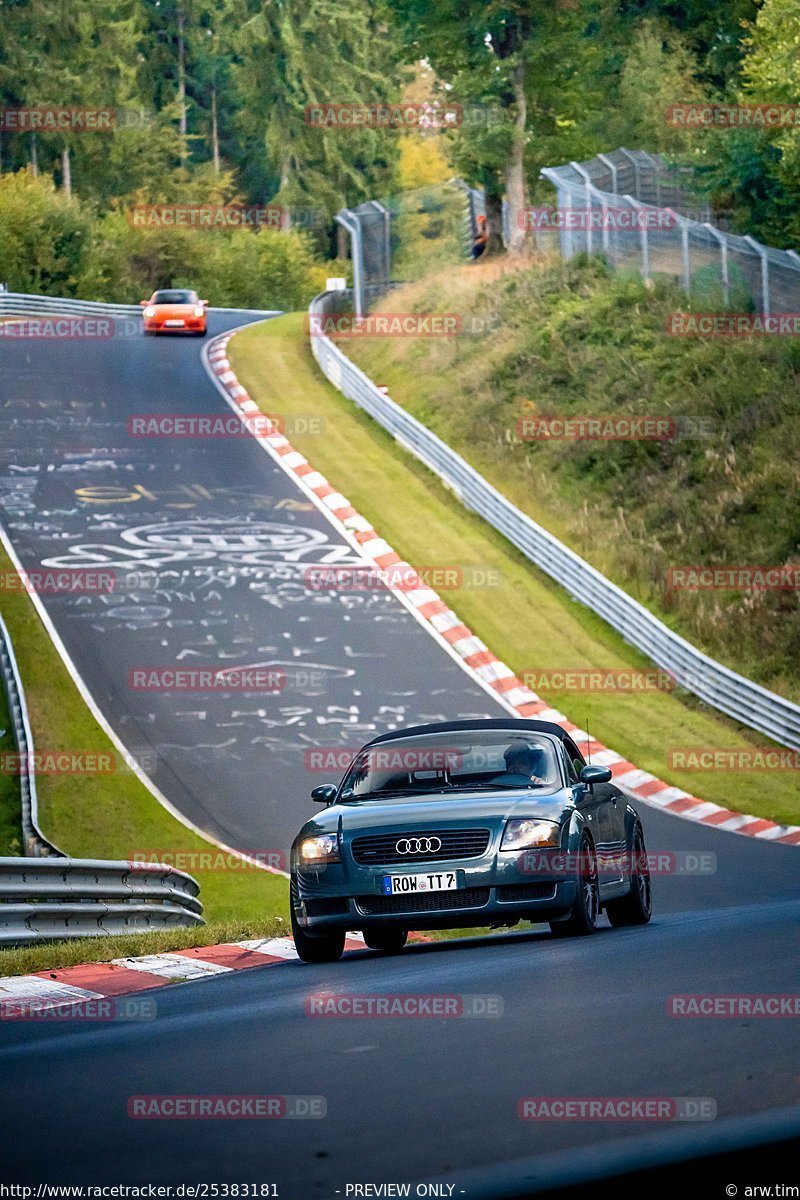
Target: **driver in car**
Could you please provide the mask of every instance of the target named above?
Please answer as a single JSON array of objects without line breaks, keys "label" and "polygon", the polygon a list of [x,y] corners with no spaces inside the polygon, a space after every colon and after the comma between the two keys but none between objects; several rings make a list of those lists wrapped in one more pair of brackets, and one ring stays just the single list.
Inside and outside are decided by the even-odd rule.
[{"label": "driver in car", "polygon": [[547,777],[549,773],[547,755],[544,749],[538,746],[517,741],[510,744],[504,753],[505,772],[492,779],[490,783],[506,786],[517,786],[524,787],[545,785],[548,781]]}]

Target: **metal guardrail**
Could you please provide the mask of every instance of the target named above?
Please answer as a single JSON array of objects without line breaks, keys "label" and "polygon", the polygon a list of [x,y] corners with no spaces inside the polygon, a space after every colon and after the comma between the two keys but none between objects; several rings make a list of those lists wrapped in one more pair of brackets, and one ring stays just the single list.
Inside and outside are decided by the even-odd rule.
[{"label": "metal guardrail", "polygon": [[22,682],[8,631],[0,615],[0,681],[6,700],[20,762],[19,785],[20,789],[22,834],[25,853],[36,858],[62,855],[61,851],[42,834],[38,824],[38,806],[35,773],[32,767],[33,741]]},{"label": "metal guardrail", "polygon": [[203,924],[198,883],[190,876],[168,865],[87,859],[70,859],[45,837],[39,828],[33,740],[22,683],[8,630],[0,616],[0,680],[5,694],[19,759],[23,841],[27,857],[0,857],[0,946],[114,934],[160,928]]},{"label": "metal guardrail", "polygon": [[171,927],[203,924],[198,883],[190,876],[167,865],[65,858],[2,858],[0,862],[0,945],[21,944],[135,932]]},{"label": "metal guardrail", "polygon": [[[104,316],[110,318],[134,318],[141,319],[142,309],[140,305],[113,304],[95,301],[88,301],[34,294],[0,292],[0,319],[17,316],[57,315],[70,316]],[[220,314],[239,313],[255,313],[261,315],[273,315],[279,310],[221,308],[209,307],[207,312]]]},{"label": "metal guardrail", "polygon": [[[323,373],[348,399],[354,401],[456,493],[464,505],[480,515],[537,566],[564,587],[572,597],[596,612],[629,642],[674,677],[676,683],[716,709],[791,749],[800,749],[800,707],[713,660],[670,629],[642,605],[516,507],[438,437],[378,389],[366,375],[326,336],[311,336],[311,350]],[[311,315],[322,314],[342,304],[342,292],[320,294],[312,302],[309,309]]]}]

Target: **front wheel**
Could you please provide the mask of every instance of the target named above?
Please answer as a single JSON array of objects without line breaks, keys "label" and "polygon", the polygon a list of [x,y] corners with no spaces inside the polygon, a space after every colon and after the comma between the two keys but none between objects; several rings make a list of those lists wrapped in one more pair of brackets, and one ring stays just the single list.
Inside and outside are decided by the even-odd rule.
[{"label": "front wheel", "polygon": [[406,930],[388,926],[374,926],[363,931],[364,942],[369,949],[389,953],[400,953],[406,944],[408,935]]},{"label": "front wheel", "polygon": [[599,886],[596,855],[592,842],[588,835],[584,834],[581,840],[579,854],[580,871],[578,881],[578,893],[571,912],[566,920],[558,922],[550,922],[550,928],[553,935],[557,937],[584,936],[596,931],[599,909]]},{"label": "front wheel", "polygon": [[337,930],[318,935],[312,935],[306,932],[297,922],[293,907],[291,913],[291,928],[295,948],[301,961],[307,963],[327,963],[339,961],[344,950],[345,930]]},{"label": "front wheel", "polygon": [[630,878],[631,888],[629,894],[606,905],[605,910],[611,925],[615,927],[642,925],[649,922],[652,914],[652,904],[650,874],[643,835],[641,827],[637,825],[633,836],[631,853],[632,857]]}]

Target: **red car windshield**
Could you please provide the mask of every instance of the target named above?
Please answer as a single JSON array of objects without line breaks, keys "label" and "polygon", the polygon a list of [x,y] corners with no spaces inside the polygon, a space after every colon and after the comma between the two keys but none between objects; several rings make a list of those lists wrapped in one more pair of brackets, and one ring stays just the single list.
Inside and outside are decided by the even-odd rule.
[{"label": "red car windshield", "polygon": [[195,305],[199,303],[199,299],[196,291],[172,289],[174,290],[167,290],[157,291],[150,302],[154,305],[170,305],[191,304]]}]

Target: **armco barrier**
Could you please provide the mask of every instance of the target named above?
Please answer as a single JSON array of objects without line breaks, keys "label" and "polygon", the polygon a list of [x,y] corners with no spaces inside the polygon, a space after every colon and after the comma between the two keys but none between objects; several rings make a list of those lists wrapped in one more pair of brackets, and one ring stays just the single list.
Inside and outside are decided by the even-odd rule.
[{"label": "armco barrier", "polygon": [[58,856],[62,852],[45,838],[38,825],[38,808],[35,773],[32,768],[33,754],[33,741],[22,682],[8,631],[0,615],[0,682],[6,699],[17,751],[20,757],[21,767],[19,781],[23,843],[26,854],[36,857]]},{"label": "armco barrier", "polygon": [[[45,296],[41,295],[0,292],[0,320],[21,316],[103,316],[113,319],[133,318],[141,319],[142,309],[140,305],[128,305]],[[275,315],[277,310],[216,308],[209,307],[207,312],[223,314],[253,313],[259,315]]]},{"label": "armco barrier", "polygon": [[34,745],[22,683],[8,630],[0,616],[0,677],[22,766],[19,776],[23,841],[27,857],[0,857],[0,946],[97,936],[203,923],[198,883],[189,875],[166,865],[69,858],[43,836],[38,824],[36,781],[33,766]]},{"label": "armco barrier", "polygon": [[[322,371],[334,386],[368,413],[401,444],[441,478],[468,508],[476,512],[535,564],[565,588],[571,596],[600,615],[629,642],[674,677],[677,683],[711,706],[740,722],[793,749],[800,749],[800,707],[713,660],[670,629],[643,606],[517,508],[439,438],[377,388],[367,376],[326,336],[311,336],[311,349]],[[342,306],[343,292],[323,293],[313,300],[308,311],[314,316]]]},{"label": "armco barrier", "polygon": [[20,780],[23,840],[27,857],[0,858],[0,945],[87,937],[177,926],[203,924],[198,884],[192,877],[168,865],[68,858],[43,836],[38,824],[36,781],[32,766],[34,747],[22,683],[7,627],[0,617],[0,676],[22,765]]},{"label": "armco barrier", "polygon": [[191,876],[165,865],[62,858],[2,858],[0,862],[0,945],[23,944],[203,924],[198,884]]}]

